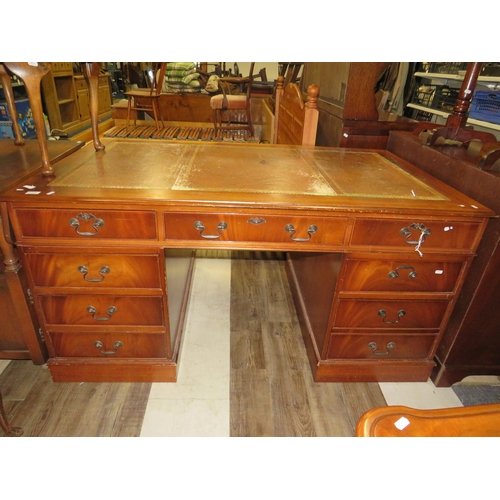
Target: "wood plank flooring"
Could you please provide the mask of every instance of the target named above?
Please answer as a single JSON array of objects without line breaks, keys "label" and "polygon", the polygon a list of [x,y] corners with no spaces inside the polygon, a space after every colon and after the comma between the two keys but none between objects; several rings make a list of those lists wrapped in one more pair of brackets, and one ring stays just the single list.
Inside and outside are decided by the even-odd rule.
[{"label": "wood plank flooring", "polygon": [[[362,413],[373,407],[387,405],[377,383],[314,383],[312,377],[285,272],[284,255],[264,252],[232,252],[230,325],[230,436],[353,436],[356,423]],[[30,361],[16,360],[11,362],[0,376],[0,383],[5,409],[11,425],[23,427],[24,436],[69,437],[139,436],[152,384],[72,383],[53,383],[47,368],[33,365]],[[6,436],[0,428],[0,437]]]},{"label": "wood plank flooring", "polygon": [[286,276],[284,255],[261,252],[234,252],[231,275],[231,337],[230,414],[231,436],[353,436],[357,421],[364,412],[375,406],[385,406],[386,402],[377,383],[315,383],[312,377]]}]

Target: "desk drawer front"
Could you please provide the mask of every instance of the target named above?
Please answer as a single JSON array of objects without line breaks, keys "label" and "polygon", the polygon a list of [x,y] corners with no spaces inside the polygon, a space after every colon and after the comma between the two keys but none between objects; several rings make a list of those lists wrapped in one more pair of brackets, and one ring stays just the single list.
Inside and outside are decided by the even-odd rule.
[{"label": "desk drawer front", "polygon": [[162,302],[162,297],[132,297],[108,295],[70,295],[66,296],[52,295],[41,295],[39,298],[47,324],[60,325],[92,325],[104,328],[119,325],[142,326],[160,326],[164,324]]},{"label": "desk drawer front", "polygon": [[419,220],[389,220],[367,219],[356,219],[351,240],[351,245],[368,247],[394,247],[411,250],[416,248],[421,237],[420,251],[424,254],[429,250],[474,251],[482,225],[475,222],[451,222]]},{"label": "desk drawer front", "polygon": [[221,241],[277,242],[303,244],[341,245],[344,241],[344,236],[348,219],[341,217],[336,218],[308,216],[297,217],[293,216],[262,216],[238,214],[182,213],[165,213],[164,218],[166,240],[175,240],[200,241],[207,240],[215,242]]},{"label": "desk drawer front", "polygon": [[157,255],[132,255],[98,254],[81,253],[77,254],[34,253],[25,255],[29,262],[35,285],[50,287],[81,287],[104,288],[118,287],[123,288],[161,288],[158,260]]},{"label": "desk drawer front", "polygon": [[371,359],[375,360],[396,359],[414,359],[429,358],[436,336],[432,335],[398,335],[394,334],[388,335],[350,335],[336,334],[331,336],[328,357],[330,359]]},{"label": "desk drawer front", "polygon": [[419,329],[439,329],[449,303],[448,301],[412,300],[366,300],[360,299],[356,300],[342,299],[339,304],[335,320],[335,328],[376,329],[392,330]]},{"label": "desk drawer front", "polygon": [[461,270],[464,264],[463,262],[426,262],[422,260],[356,260],[346,259],[346,272],[342,287],[343,291],[361,291],[434,292],[444,292],[453,293]]},{"label": "desk drawer front", "polygon": [[87,212],[80,210],[59,210],[31,209],[17,208],[16,214],[21,230],[22,237],[27,238],[77,238],[83,240],[116,239],[146,239],[157,240],[156,215],[155,211],[129,211],[91,210]]},{"label": "desk drawer front", "polygon": [[70,333],[52,333],[51,338],[56,356],[61,357],[87,357],[108,358],[112,359],[117,358],[145,358],[166,357],[165,342],[164,336],[160,334],[97,333],[78,333],[74,334]]}]

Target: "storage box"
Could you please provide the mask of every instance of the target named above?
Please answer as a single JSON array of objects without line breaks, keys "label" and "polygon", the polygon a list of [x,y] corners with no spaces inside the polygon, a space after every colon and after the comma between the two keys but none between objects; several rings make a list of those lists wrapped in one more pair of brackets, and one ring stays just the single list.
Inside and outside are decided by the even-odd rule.
[{"label": "storage box", "polygon": [[12,122],[2,121],[0,121],[0,138],[3,139],[12,139],[14,138],[14,134],[12,124]]},{"label": "storage box", "polygon": [[[30,103],[28,99],[15,100],[15,104],[17,113],[17,118],[23,138],[29,138],[36,136],[35,126]],[[6,102],[0,102],[0,123],[10,122],[10,126],[12,129],[12,124],[13,118],[10,113]]]},{"label": "storage box", "polygon": [[469,118],[471,118],[491,123],[500,124],[500,92],[496,91],[481,91],[475,90],[469,111]]}]

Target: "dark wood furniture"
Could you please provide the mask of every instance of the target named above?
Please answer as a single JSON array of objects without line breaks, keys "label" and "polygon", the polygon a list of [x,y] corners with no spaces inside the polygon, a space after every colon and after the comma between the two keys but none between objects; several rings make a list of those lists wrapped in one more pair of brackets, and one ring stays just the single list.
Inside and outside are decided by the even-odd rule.
[{"label": "dark wood furniture", "polygon": [[368,148],[385,148],[391,130],[404,130],[411,131],[419,123],[394,114],[378,111],[376,102],[375,89],[377,81],[389,63],[379,62],[368,63],[352,62],[318,62],[304,64],[300,85],[303,93],[312,82],[321,88],[321,94],[318,100],[319,117],[318,130],[316,145],[321,146]]},{"label": "dark wood furniture", "polygon": [[358,422],[356,432],[356,437],[500,437],[500,404],[492,404],[463,407],[426,410],[415,409],[403,406],[393,406],[374,408],[365,413]]},{"label": "dark wood furniture", "polygon": [[[125,95],[128,101],[127,114],[127,127],[129,124],[132,112],[139,113],[145,112],[153,115],[155,122],[156,128],[160,129],[159,120],[164,126],[163,118],[159,104],[159,99],[162,92],[163,84],[165,78],[166,62],[154,64],[153,73],[153,77],[149,89],[143,89],[139,88],[125,92]],[[134,113],[134,126],[136,123],[136,116]]]},{"label": "dark wood furniture", "polygon": [[[213,111],[213,121],[216,134],[226,130],[239,131],[246,131],[250,136],[254,136],[254,127],[252,122],[251,107],[251,96],[254,66],[254,62],[250,63],[249,75],[246,77],[225,77],[219,79],[219,89],[223,92],[213,96],[210,100],[210,106]],[[228,84],[238,85],[246,88],[245,92],[235,95],[230,94]],[[241,119],[239,115],[244,115]]]},{"label": "dark wood furniture", "polygon": [[[459,297],[456,306],[437,349],[432,379],[436,386],[449,386],[469,375],[500,375],[500,312],[497,306],[497,299],[500,293],[500,219],[496,218],[490,220]],[[477,200],[500,214],[500,173],[478,168],[478,160],[469,156],[464,148],[449,146],[427,146],[421,144],[418,136],[406,132],[392,132],[388,144],[388,150],[414,164],[418,167],[456,189]]]},{"label": "dark wood furniture", "polygon": [[36,175],[28,180],[33,190],[17,185],[1,195],[0,201],[5,202],[49,352],[48,365],[55,381],[175,381],[193,261],[190,249],[211,248],[288,251],[289,274],[315,381],[426,381],[434,365],[432,360],[485,227],[493,212],[435,179],[390,152],[272,146],[181,144],[153,141],[103,140],[104,151],[86,147],[57,163],[55,176]]},{"label": "dark wood furniture", "polygon": [[7,418],[3,404],[2,396],[0,391],[0,426],[7,435],[11,437],[19,437],[23,435],[23,429],[19,427],[15,427],[10,425]]}]

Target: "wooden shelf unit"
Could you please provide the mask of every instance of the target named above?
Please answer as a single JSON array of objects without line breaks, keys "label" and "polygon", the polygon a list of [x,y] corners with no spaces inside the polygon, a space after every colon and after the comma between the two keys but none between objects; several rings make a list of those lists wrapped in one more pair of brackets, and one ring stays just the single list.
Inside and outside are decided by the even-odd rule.
[{"label": "wooden shelf unit", "polygon": [[[89,96],[88,85],[83,75],[74,73],[72,62],[60,62],[52,64],[52,69],[42,80],[42,88],[44,105],[49,121],[51,130],[61,131],[70,135],[90,127]],[[111,118],[111,108],[112,100],[108,74],[104,74],[99,77],[99,119]]]}]

